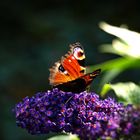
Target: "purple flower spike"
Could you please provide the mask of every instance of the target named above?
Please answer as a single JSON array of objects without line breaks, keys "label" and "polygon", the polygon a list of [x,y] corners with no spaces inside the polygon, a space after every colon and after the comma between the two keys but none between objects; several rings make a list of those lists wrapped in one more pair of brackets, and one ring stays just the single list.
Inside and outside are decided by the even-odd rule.
[{"label": "purple flower spike", "polygon": [[86,140],[90,139],[94,140],[99,139],[105,139],[110,138],[115,139],[119,139],[123,137],[127,137],[137,133],[140,129],[140,112],[138,112],[130,105],[125,106],[121,103],[117,103],[114,99],[110,98],[104,99],[106,100],[101,100],[98,95],[92,92],[88,93],[86,92],[82,92],[78,94],[77,93],[65,92],[59,90],[55,88],[53,90],[41,93],[37,93],[36,95],[30,98],[28,97],[24,98],[22,102],[18,103],[15,107],[14,112],[15,110],[16,121],[17,125],[22,128],[27,129],[29,133],[34,134],[46,134],[50,132],[69,132],[75,134],[79,136],[81,140]]}]

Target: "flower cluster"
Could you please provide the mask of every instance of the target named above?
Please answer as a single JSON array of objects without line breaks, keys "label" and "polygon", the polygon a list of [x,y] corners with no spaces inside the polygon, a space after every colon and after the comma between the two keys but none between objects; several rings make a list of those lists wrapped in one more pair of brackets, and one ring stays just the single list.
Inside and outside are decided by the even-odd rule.
[{"label": "flower cluster", "polygon": [[38,93],[34,96],[30,98],[28,97],[24,98],[22,102],[21,102],[16,105],[14,110],[16,115],[16,122],[18,126],[28,130],[29,133],[34,134],[46,134],[50,132],[66,132],[76,134],[80,137],[80,139],[86,140],[90,139],[95,140],[99,138],[101,139],[105,139],[109,138],[116,139],[123,137],[131,136],[132,134],[137,132],[140,128],[140,113],[134,110],[134,108],[130,105],[125,106],[121,103],[117,103],[116,101],[111,98],[106,98],[108,99],[101,100],[98,95],[92,92],[88,93],[86,92],[82,92],[78,94],[77,93],[65,92],[59,90],[55,88],[51,91],[41,92],[43,93]]}]

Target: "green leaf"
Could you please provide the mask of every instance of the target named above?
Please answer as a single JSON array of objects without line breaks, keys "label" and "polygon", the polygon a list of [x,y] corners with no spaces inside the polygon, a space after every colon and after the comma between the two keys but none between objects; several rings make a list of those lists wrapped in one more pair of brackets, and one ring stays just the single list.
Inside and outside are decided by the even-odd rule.
[{"label": "green leaf", "polygon": [[121,27],[116,27],[108,24],[104,22],[101,22],[99,25],[101,29],[105,31],[110,34],[114,35],[120,39],[121,39],[121,41],[117,39],[113,41],[112,46],[110,44],[108,49],[107,44],[106,46],[102,46],[102,50],[108,52],[106,51],[113,53],[120,54],[118,55],[133,57],[139,59],[140,59],[140,51],[139,47],[140,41],[140,34],[136,32],[132,31],[129,30]]},{"label": "green leaf", "polygon": [[100,64],[95,65],[91,66],[88,66],[87,68],[87,72],[91,72],[96,69],[101,68],[103,73],[104,70],[105,71],[111,70],[114,69],[119,69],[123,71],[124,70],[128,68],[132,68],[130,69],[136,68],[140,68],[140,60],[133,58],[124,58],[120,57],[122,58],[112,59],[114,60],[109,60]]},{"label": "green leaf", "polygon": [[111,87],[110,84],[104,84],[103,89],[102,87],[101,93],[100,93],[102,97],[105,96],[106,92],[107,94],[110,89],[111,91]]},{"label": "green leaf", "polygon": [[104,84],[109,83],[121,73],[126,70],[129,69],[140,69],[140,63],[139,59],[132,58],[128,58],[123,57],[119,58],[107,61],[100,64],[95,65],[91,66],[88,66],[87,68],[87,72],[91,72],[96,69],[101,68],[101,74],[102,80],[100,80],[99,86],[99,90],[102,89]]},{"label": "green leaf", "polygon": [[136,106],[140,106],[140,86],[135,84],[136,83],[130,82],[126,82],[128,83],[122,83],[112,84],[110,85],[111,89],[113,89],[116,94],[119,98],[124,100],[125,102],[125,103],[129,104],[127,103],[134,104]]},{"label": "green leaf", "polygon": [[96,69],[101,68],[101,75],[103,72],[102,79],[99,85],[99,89],[102,89],[103,85],[110,82],[122,72],[128,69],[136,69],[134,68],[140,69],[140,63],[139,59],[129,58],[123,58],[125,57],[121,58],[123,57],[107,61],[100,64],[99,64],[92,66],[88,66],[87,68],[87,72],[91,72]]},{"label": "green leaf", "polygon": [[110,70],[108,70],[102,77],[102,79],[99,85],[101,87],[105,85],[107,83],[109,83],[122,72],[122,70],[117,68]]},{"label": "green leaf", "polygon": [[78,137],[78,136],[70,134],[68,135],[60,135],[52,137],[46,140],[80,140]]},{"label": "green leaf", "polygon": [[128,56],[131,57],[129,56],[133,57],[132,56],[130,51],[130,55],[128,51],[129,51],[129,46],[125,43],[121,41],[123,40],[115,39],[112,41],[112,44],[107,44],[101,45],[99,49],[100,49],[101,52],[106,53],[112,53],[122,56]]}]

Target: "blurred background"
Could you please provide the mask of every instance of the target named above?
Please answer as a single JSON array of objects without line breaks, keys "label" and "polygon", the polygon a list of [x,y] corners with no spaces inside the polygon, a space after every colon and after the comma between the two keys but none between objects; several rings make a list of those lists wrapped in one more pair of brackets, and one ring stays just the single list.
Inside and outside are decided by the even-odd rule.
[{"label": "blurred background", "polygon": [[[86,65],[93,66],[109,60],[118,58],[119,56],[112,54],[101,53],[99,50],[99,46],[107,43],[111,43],[114,36],[109,35],[99,28],[99,24],[102,20],[112,25],[119,26],[123,24],[127,25],[132,30],[140,32],[140,22],[139,18],[140,14],[140,4],[138,0],[129,0],[125,1],[119,0],[118,1],[112,0],[105,1],[97,0],[92,1],[88,0],[77,1],[53,0],[50,1],[44,0],[39,1],[35,0],[26,1],[28,0],[4,0],[0,2],[0,53],[0,104],[1,110],[0,127],[1,131],[0,138],[2,140],[44,140],[45,136],[32,136],[25,131],[17,127],[15,122],[15,118],[11,111],[15,104],[22,100],[23,97],[28,96],[32,96],[39,91],[45,91],[50,88],[48,80],[49,74],[49,68],[63,55],[69,50],[68,45],[71,43],[80,42],[84,47],[86,55]],[[131,69],[124,72],[110,82],[125,81],[130,81],[139,82],[139,69]],[[95,91],[99,91],[98,84],[102,77],[102,75],[96,79],[92,85],[92,89]]]}]

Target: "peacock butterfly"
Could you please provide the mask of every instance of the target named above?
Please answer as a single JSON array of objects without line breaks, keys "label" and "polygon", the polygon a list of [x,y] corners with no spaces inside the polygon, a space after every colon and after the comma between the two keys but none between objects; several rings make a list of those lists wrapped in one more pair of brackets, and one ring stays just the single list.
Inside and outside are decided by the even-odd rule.
[{"label": "peacock butterfly", "polygon": [[79,93],[83,91],[85,91],[88,86],[93,80],[96,76],[100,74],[101,69],[98,69],[90,73],[87,73],[86,75],[85,60],[85,55],[84,50],[80,43],[78,41],[77,43],[71,44],[70,45],[70,50],[66,55],[62,57],[60,61],[56,62],[54,66],[50,69],[50,78],[49,76],[50,85],[59,89],[66,92],[70,92],[68,91]]}]

